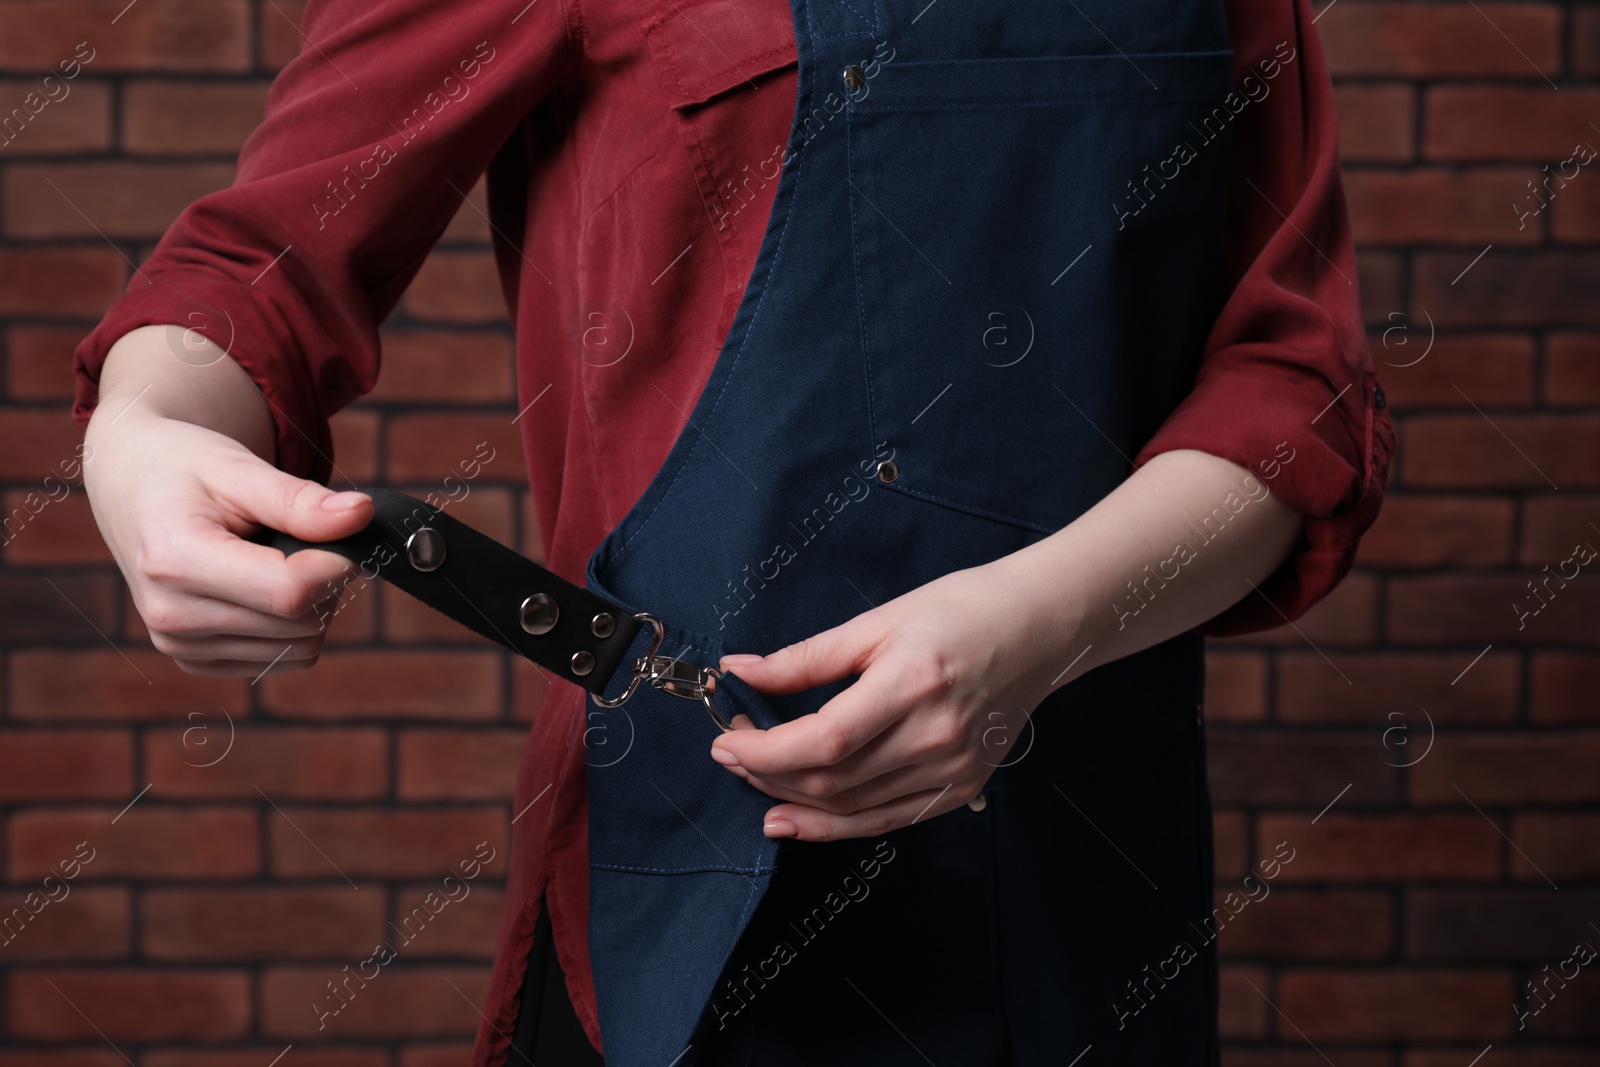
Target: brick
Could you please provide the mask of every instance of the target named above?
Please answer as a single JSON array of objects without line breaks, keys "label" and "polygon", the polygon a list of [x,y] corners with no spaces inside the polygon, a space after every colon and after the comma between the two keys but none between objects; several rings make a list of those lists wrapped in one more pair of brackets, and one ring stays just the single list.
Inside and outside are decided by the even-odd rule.
[{"label": "brick", "polygon": [[[457,878],[446,890],[437,885],[404,889],[397,894],[393,924],[410,937],[403,948],[395,946],[408,959],[445,957],[493,960],[505,898],[502,890],[465,884],[470,887],[464,897]],[[436,894],[431,907],[427,902],[429,893]]]},{"label": "brick", "polygon": [[347,408],[330,418],[330,430],[333,448],[332,457],[335,467],[332,484],[337,488],[362,488],[378,482],[378,447],[380,420],[376,412],[367,410]]},{"label": "brick", "polygon": [[120,808],[53,810],[35,808],[11,815],[7,825],[8,874],[12,880],[41,878],[73,853],[79,843],[87,841],[94,850],[92,861],[82,864],[80,879],[138,878],[156,881],[242,878],[256,875],[260,869],[259,825],[253,812],[239,808],[156,807],[147,799],[139,800],[114,823]]},{"label": "brick", "polygon": [[108,971],[76,970],[29,970],[12,972],[8,983],[10,1035],[35,1040],[117,1040],[228,1039],[246,1036],[250,1020],[249,976],[239,971],[178,972],[143,969]]},{"label": "brick", "polygon": [[1600,334],[1574,333],[1555,333],[1546,340],[1543,401],[1552,406],[1600,405]]},{"label": "brick", "polygon": [[1429,758],[1412,769],[1409,790],[1412,804],[1463,804],[1461,792],[1480,806],[1519,806],[1586,803],[1600,798],[1600,737],[1561,731],[1536,735],[1483,734],[1475,736],[1458,734],[1440,738]]},{"label": "brick", "polygon": [[[1495,1067],[1592,1067],[1593,1051],[1567,1050],[1547,1047],[1521,1050],[1497,1045]],[[1458,1067],[1482,1050],[1473,1048],[1446,1050],[1420,1050],[1407,1052],[1403,1067]],[[1460,1057],[1466,1052],[1466,1061]]]},{"label": "brick", "polygon": [[1415,300],[1429,309],[1439,327],[1503,327],[1536,329],[1600,325],[1600,305],[1588,298],[1600,283],[1600,253],[1568,250],[1526,251],[1496,247],[1475,264],[1471,263],[1477,252],[1418,252],[1415,257]]},{"label": "brick", "polygon": [[483,251],[458,251],[440,250],[430,255],[403,297],[402,306],[406,314],[422,321],[469,324],[507,322],[508,317],[500,281],[492,255]]},{"label": "brick", "polygon": [[143,0],[118,19],[124,0],[8,0],[0,6],[0,69],[51,71],[62,61],[71,58],[79,43],[88,40],[95,51],[84,69],[95,74],[147,71],[242,71],[249,61],[247,0],[214,0],[200,5],[181,0]]},{"label": "brick", "polygon": [[130,736],[121,730],[88,730],[80,729],[6,729],[0,732],[0,803],[58,800],[125,799],[133,792],[133,750]]},{"label": "brick", "polygon": [[1457,497],[1393,493],[1387,494],[1377,521],[1364,537],[1357,558],[1358,566],[1389,568],[1485,567],[1506,565],[1510,560],[1515,509],[1511,500],[1476,497]]},{"label": "brick", "polygon": [[401,800],[482,799],[510,800],[528,735],[525,728],[498,730],[408,730],[401,733],[398,744],[398,792]]},{"label": "brick", "polygon": [[1271,995],[1266,971],[1262,968],[1238,965],[1227,965],[1219,968],[1219,1031],[1222,1037],[1232,1039],[1262,1038],[1268,1035],[1270,1006],[1263,997]]},{"label": "brick", "polygon": [[1490,412],[1485,414],[1422,416],[1409,417],[1401,431],[1400,477],[1407,487],[1547,489],[1552,481],[1561,489],[1600,485],[1600,466],[1591,461],[1600,451],[1600,417],[1583,416],[1519,415]]},{"label": "brick", "polygon": [[352,890],[342,883],[335,887],[218,889],[152,889],[143,894],[141,909],[141,947],[147,959],[163,961],[340,960],[365,957],[386,936],[384,891],[376,888]]},{"label": "brick", "polygon": [[[327,983],[344,976],[338,967],[275,967],[265,970],[261,980],[261,1034],[282,1039],[322,1037],[349,1038],[453,1037],[470,1039],[481,1021],[478,1011],[488,992],[488,967],[406,967],[399,961],[391,962],[360,987],[359,960],[352,963],[344,1002],[328,991]],[[319,1032],[319,1018],[312,1006],[321,1004],[331,1011],[343,1003],[340,1013],[321,1020],[325,1025]]]},{"label": "brick", "polygon": [[[1506,973],[1490,970],[1400,970],[1366,971],[1296,970],[1280,976],[1278,1006],[1309,1041],[1342,1042],[1486,1040],[1508,1037],[1512,1029],[1512,978]],[[1280,1024],[1280,1036],[1293,1040],[1295,1029]]]},{"label": "brick", "polygon": [[[79,642],[99,639],[94,632],[97,627],[103,633],[116,630],[117,585],[109,574],[60,574],[49,576],[43,574],[0,571],[0,602],[7,606],[0,614],[0,644],[15,646],[53,642]],[[10,690],[14,708],[26,689],[13,679]],[[16,652],[14,658],[25,660],[33,653]]]},{"label": "brick", "polygon": [[1571,27],[1572,45],[1572,66],[1575,73],[1584,78],[1600,77],[1600,11],[1580,7],[1573,11]]},{"label": "brick", "polygon": [[1561,74],[1561,7],[1552,3],[1485,3],[1467,7],[1453,3],[1406,3],[1348,0],[1317,21],[1334,76],[1371,75],[1430,78],[1507,76],[1522,79]]},{"label": "brick", "polygon": [[277,716],[300,719],[490,719],[498,715],[501,703],[500,653],[488,651],[427,652],[421,651],[381,651],[359,652],[335,650],[325,653],[313,671],[268,675],[259,682],[261,706]]},{"label": "brick", "polygon": [[1593,697],[1600,690],[1600,656],[1555,652],[1535,654],[1532,664],[1529,715],[1533,722],[1542,725],[1588,724],[1600,722],[1600,702]]},{"label": "brick", "polygon": [[1428,159],[1455,161],[1501,161],[1524,160],[1542,165],[1572,158],[1576,146],[1590,142],[1594,135],[1589,125],[1600,103],[1600,90],[1569,87],[1557,93],[1543,84],[1529,87],[1443,86],[1427,89],[1424,101],[1424,153]]},{"label": "brick", "polygon": [[[1270,885],[1266,897],[1259,897],[1259,879],[1250,886],[1258,897],[1223,925],[1216,940],[1222,957],[1294,962],[1331,960],[1376,961],[1386,958],[1396,942],[1394,910],[1388,894],[1366,891],[1324,891],[1281,889]],[[1218,894],[1238,887],[1225,885],[1218,886]]]},{"label": "brick", "polygon": [[1422,312],[1408,316],[1394,312],[1383,330],[1373,335],[1371,350],[1392,409],[1410,412],[1419,408],[1436,407],[1471,410],[1471,404],[1500,407],[1529,406],[1536,400],[1534,340],[1525,335],[1496,333],[1484,334],[1441,334]]},{"label": "brick", "polygon": [[[262,1067],[271,1063],[272,1058],[284,1051],[281,1047],[261,1047],[234,1051],[211,1048],[200,1050],[171,1049],[147,1052],[140,1058],[141,1067]],[[390,1061],[387,1051],[375,1048],[368,1049],[342,1044],[334,1048],[320,1050],[307,1046],[296,1046],[293,1067],[389,1067]]]},{"label": "brick", "polygon": [[1340,813],[1336,807],[1312,824],[1310,815],[1271,815],[1260,818],[1257,841],[1275,844],[1286,840],[1295,850],[1294,860],[1282,866],[1278,882],[1389,883],[1452,880],[1467,882],[1491,880],[1499,876],[1502,840],[1495,827],[1478,815],[1441,815],[1351,816]]},{"label": "brick", "polygon": [[486,180],[480,177],[458,209],[441,237],[440,244],[446,246],[464,244],[487,245],[491,239],[491,230],[488,218],[488,208]]},{"label": "brick", "polygon": [[3,536],[11,537],[2,551],[8,566],[110,565],[114,560],[99,531],[84,491],[67,488],[65,496],[62,491],[68,484],[58,479],[27,490],[13,490],[0,495],[3,506],[0,522],[9,522]]},{"label": "brick", "polygon": [[436,1045],[421,1047],[409,1047],[402,1051],[400,1062],[401,1067],[458,1067],[470,1057],[471,1048],[470,1044],[454,1044],[452,1045]]},{"label": "brick", "polygon": [[1239,811],[1219,810],[1213,813],[1213,845],[1215,878],[1222,881],[1240,879],[1246,874],[1250,861],[1248,855],[1249,823],[1244,813]]},{"label": "brick", "polygon": [[1404,308],[1403,291],[1405,268],[1399,253],[1362,250],[1357,251],[1357,281],[1361,299],[1363,320],[1369,327],[1383,328],[1393,324],[1389,314]]},{"label": "brick", "polygon": [[[0,920],[4,923],[0,938],[0,952],[9,963],[52,961],[87,961],[126,958],[132,948],[130,892],[126,887],[87,887],[57,875],[47,883],[39,882],[0,890]],[[0,1067],[6,1062],[0,1056]]]},{"label": "brick", "polygon": [[0,1067],[125,1067],[127,1060],[117,1053],[108,1049],[103,1051],[89,1048],[79,1048],[65,1051],[37,1049],[12,1052],[0,1050]]},{"label": "brick", "polygon": [[[124,290],[129,269],[115,248],[84,246],[68,248],[0,248],[0,316],[86,316],[98,318]],[[13,432],[0,432],[9,441],[20,440]]]},{"label": "brick", "polygon": [[71,401],[74,387],[72,357],[76,346],[92,326],[46,326],[14,325],[6,333],[7,359],[7,395],[13,399]]},{"label": "brick", "polygon": [[1548,203],[1546,213],[1550,215],[1550,232],[1556,241],[1567,244],[1593,244],[1600,236],[1600,180],[1591,173],[1592,163],[1574,174],[1575,163],[1568,163],[1563,159],[1544,166],[1541,171],[1541,186],[1548,179],[1547,191],[1541,190],[1538,195]]},{"label": "brick", "polygon": [[1600,494],[1562,494],[1531,495],[1524,498],[1520,562],[1537,573],[1542,582],[1546,565],[1552,565],[1552,572],[1558,571],[1580,544],[1600,544]]},{"label": "brick", "polygon": [[1415,90],[1406,85],[1344,85],[1335,86],[1335,94],[1341,160],[1345,162],[1400,162],[1412,159],[1415,118]]},{"label": "brick", "polygon": [[1515,814],[1512,820],[1511,838],[1520,851],[1513,850],[1511,857],[1512,873],[1517,880],[1537,883],[1542,893],[1548,886],[1547,878],[1558,883],[1600,880],[1600,816],[1585,813]]},{"label": "brick", "polygon": [[[1553,979],[1545,996],[1545,1007],[1530,1018],[1526,1029],[1533,1040],[1577,1042],[1592,1051],[1595,1047],[1595,1039],[1600,1038],[1600,984],[1584,981],[1583,977],[1591,974],[1592,964],[1564,989]],[[1539,987],[1544,988],[1544,966],[1550,966],[1550,974],[1556,974],[1560,963],[1570,956],[1575,946],[1570,942],[1562,954],[1534,970],[1539,976]],[[1585,925],[1582,930],[1590,936],[1585,939],[1581,932],[1572,941],[1587,940],[1590,946],[1600,945],[1600,939],[1593,935],[1592,928]],[[1520,992],[1526,993],[1526,978],[1520,983]]]},{"label": "brick", "polygon": [[220,713],[200,719],[183,729],[153,731],[145,735],[143,767],[152,782],[151,798],[242,798],[256,801],[263,792],[277,802],[289,800],[357,800],[382,798],[388,787],[388,745],[385,731],[378,729],[278,728],[232,727]]},{"label": "brick", "polygon": [[[1222,1067],[1327,1067],[1328,1061],[1320,1051],[1308,1049],[1298,1050],[1274,1047],[1232,1047],[1223,1045]],[[1396,1067],[1397,1060],[1391,1053],[1371,1050],[1353,1050],[1341,1048],[1338,1054],[1338,1067]],[[1451,1067],[1460,1067],[1459,1063]]]},{"label": "brick", "polygon": [[1208,730],[1208,777],[1214,802],[1225,805],[1263,804],[1311,806],[1314,811],[1350,784],[1351,788],[1340,803],[1350,805],[1391,804],[1399,798],[1399,783],[1395,770],[1376,760],[1371,743],[1365,738],[1335,737],[1323,734],[1301,736],[1224,727]]},{"label": "brick", "polygon": [[1313,652],[1281,654],[1278,665],[1275,704],[1280,720],[1294,724],[1339,724],[1368,726],[1375,741],[1373,754],[1396,766],[1411,763],[1427,745],[1430,735],[1427,724],[1431,717],[1436,729],[1458,724],[1510,723],[1514,720],[1521,688],[1519,658],[1515,653],[1489,651],[1462,677],[1473,655],[1383,653],[1369,656],[1346,654],[1338,663],[1353,685],[1347,687],[1322,658]]},{"label": "brick", "polygon": [[1405,958],[1421,962],[1480,963],[1553,962],[1566,956],[1589,929],[1586,923],[1600,908],[1600,891],[1566,889],[1554,895],[1542,881],[1539,887],[1522,889],[1413,890],[1407,894],[1405,910]]},{"label": "brick", "polygon": [[1243,723],[1263,721],[1266,717],[1267,699],[1266,689],[1267,663],[1264,657],[1254,653],[1209,651],[1206,657],[1205,716],[1208,722]]},{"label": "brick", "polygon": [[0,451],[0,478],[43,487],[42,479],[48,476],[61,477],[63,463],[76,463],[80,455],[79,446],[84,436],[65,410],[47,409],[12,409],[0,411],[0,438],[7,442],[6,448]]},{"label": "brick", "polygon": [[383,366],[376,387],[367,398],[376,401],[424,401],[431,404],[466,403],[513,403],[516,397],[515,360],[510,334],[498,330],[386,330],[382,336]]},{"label": "brick", "polygon": [[[63,81],[58,74],[47,86],[42,79],[0,79],[0,119],[7,123],[0,126],[0,156],[13,157],[40,154],[62,154],[95,152],[109,150],[112,144],[111,89],[107,83],[77,79]],[[18,122],[18,113],[28,117],[25,122]]]},{"label": "brick", "polygon": [[268,86],[266,82],[230,83],[139,80],[127,83],[123,88],[122,145],[129,154],[217,154],[235,156],[250,133],[259,125],[263,116]]},{"label": "brick", "polygon": [[1378,583],[1370,574],[1350,574],[1328,595],[1291,626],[1286,625],[1270,630],[1214,641],[1216,647],[1230,649],[1240,646],[1267,645],[1306,647],[1308,640],[1324,648],[1363,646],[1373,644],[1377,638]]},{"label": "brick", "polygon": [[1542,202],[1531,198],[1526,182],[1539,180],[1541,174],[1535,168],[1456,170],[1430,168],[1406,170],[1349,169],[1343,175],[1355,240],[1363,245],[1446,244],[1480,245],[1489,241],[1506,244],[1538,244],[1543,236],[1542,226],[1518,214],[1512,205],[1520,205],[1524,213],[1538,213]]},{"label": "brick", "polygon": [[1576,582],[1561,590],[1536,614],[1522,615],[1539,605],[1526,584],[1531,578],[1500,576],[1448,576],[1393,579],[1389,593],[1388,633],[1396,644],[1457,644],[1469,646],[1483,643],[1537,645],[1557,639],[1576,644],[1600,644],[1600,582]]},{"label": "brick", "polygon": [[260,43],[263,69],[274,71],[280,69],[296,56],[302,48],[303,39],[299,30],[305,6],[304,0],[275,0],[274,4],[262,6],[259,12],[258,37]]},{"label": "brick", "polygon": [[385,442],[388,481],[398,483],[426,483],[442,494],[447,490],[444,478],[462,478],[462,463],[477,464],[478,472],[473,485],[501,484],[524,485],[527,480],[519,434],[510,414],[440,414],[427,413],[392,417],[388,424]]},{"label": "brick", "polygon": [[78,650],[38,650],[12,653],[10,673],[10,705],[12,717],[32,721],[136,721],[184,718],[190,710],[215,715],[221,706],[236,709],[244,705],[250,679],[190,676],[181,671],[169,658],[152,650],[127,649],[122,652],[103,647]]},{"label": "brick", "polygon": [[503,871],[509,821],[504,806],[491,808],[454,808],[443,810],[362,811],[339,813],[286,807],[268,820],[274,876],[281,878],[337,879],[341,870],[346,877],[411,878],[441,878],[472,858],[478,846],[486,840],[496,855],[487,871]]},{"label": "brick", "polygon": [[164,164],[121,161],[59,164],[14,164],[4,174],[4,231],[12,237],[96,237],[98,231],[111,238],[161,236],[184,208],[204,195],[230,185],[234,174],[232,164]]}]

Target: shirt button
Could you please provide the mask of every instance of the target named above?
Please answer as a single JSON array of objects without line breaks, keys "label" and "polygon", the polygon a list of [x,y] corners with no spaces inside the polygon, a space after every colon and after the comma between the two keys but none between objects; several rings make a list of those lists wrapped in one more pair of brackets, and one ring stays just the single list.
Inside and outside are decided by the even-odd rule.
[{"label": "shirt button", "polygon": [[857,65],[850,65],[843,70],[843,82],[850,91],[857,91],[863,87],[866,81],[863,69]]},{"label": "shirt button", "polygon": [[988,802],[986,794],[980,793],[967,803],[967,807],[974,812],[981,812],[986,809]]}]

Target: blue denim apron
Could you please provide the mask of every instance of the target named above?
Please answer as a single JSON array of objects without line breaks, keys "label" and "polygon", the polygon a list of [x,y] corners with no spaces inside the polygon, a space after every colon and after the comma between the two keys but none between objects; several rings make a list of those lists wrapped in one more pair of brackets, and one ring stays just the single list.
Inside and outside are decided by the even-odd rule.
[{"label": "blue denim apron", "polygon": [[[630,610],[654,612],[668,623],[663,653],[710,666],[726,651],[769,651],[838,624],[940,576],[1009,554],[1074,520],[1128,476],[1130,458],[1187,392],[1217,308],[1229,133],[1213,112],[1230,92],[1231,59],[1221,0],[1028,2],[996,9],[948,0],[791,0],[799,61],[797,114],[774,205],[749,285],[705,390],[651,487],[590,559],[589,585]],[[708,759],[716,727],[697,704],[648,688],[597,723],[633,741],[626,757],[588,769],[591,882],[589,936],[606,1062],[614,1067],[687,1067],[729,1014],[736,983],[723,971],[778,871],[821,885],[878,846],[894,852],[882,884],[936,903],[935,919],[884,936],[940,944],[982,972],[953,978],[999,1020],[1016,1062],[1062,1063],[1093,1045],[1083,1064],[1205,1064],[1214,1056],[1215,960],[1194,927],[1210,915],[1210,830],[1200,722],[1202,662],[1199,640],[1185,636],[1091,673],[1047,699],[1024,736],[996,746],[984,811],[958,810],[871,842],[777,843],[762,836],[762,814],[774,802]],[[839,686],[769,700],[727,676],[716,701],[764,727],[816,710]],[[855,937],[890,928],[900,912],[887,891],[861,903]],[[1171,979],[1148,980],[1185,938],[1198,950]],[[935,1055],[958,1017],[905,1036]],[[889,990],[860,987],[863,1001],[900,1003]]]}]

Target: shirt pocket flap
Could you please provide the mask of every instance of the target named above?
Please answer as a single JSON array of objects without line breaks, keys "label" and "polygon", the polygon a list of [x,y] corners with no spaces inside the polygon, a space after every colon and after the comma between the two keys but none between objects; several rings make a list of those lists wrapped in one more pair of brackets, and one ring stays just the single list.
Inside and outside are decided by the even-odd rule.
[{"label": "shirt pocket flap", "polygon": [[704,103],[721,93],[745,84],[755,87],[760,76],[798,62],[790,6],[785,0],[669,0],[653,8],[644,18],[643,27],[671,107],[676,109]]}]

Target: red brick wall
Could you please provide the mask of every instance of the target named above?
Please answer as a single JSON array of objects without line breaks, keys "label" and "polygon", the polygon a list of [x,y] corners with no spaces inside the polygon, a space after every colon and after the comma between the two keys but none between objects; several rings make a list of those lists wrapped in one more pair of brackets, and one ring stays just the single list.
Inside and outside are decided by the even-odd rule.
[{"label": "red brick wall", "polygon": [[[1519,630],[1513,604],[1600,530],[1600,181],[1587,165],[1521,226],[1512,204],[1583,142],[1600,146],[1600,14],[1578,4],[1335,0],[1318,21],[1338,75],[1347,188],[1362,250],[1361,286],[1401,444],[1388,503],[1351,579],[1295,628],[1215,645],[1209,702],[1220,899],[1285,840],[1296,856],[1222,932],[1228,1066],[1465,1067],[1488,1048],[1483,1067],[1579,1067],[1600,1057],[1600,981],[1588,967],[1551,990],[1520,1032],[1512,1007],[1523,982],[1559,971],[1580,941],[1600,945],[1600,701],[1600,586],[1586,573],[1545,595],[1550,603]],[[300,1067],[461,1064],[486,985],[516,759],[541,695],[536,674],[381,588],[353,600],[315,672],[248,679],[192,679],[152,651],[78,490],[44,508],[0,550],[0,915],[88,843],[95,857],[0,952],[0,1067],[122,1064],[103,1036],[141,1065],[264,1065],[291,1043]],[[300,44],[288,0],[0,0],[0,114],[7,114],[85,39],[96,58],[0,152],[0,470],[7,514],[75,452],[69,353],[183,204],[229,180],[232,157],[258,117],[271,75]],[[479,215],[464,211],[386,329],[387,367],[378,393],[337,419],[338,464],[355,480],[429,490],[484,438],[499,450],[460,509],[462,517],[530,553],[536,546],[515,435],[511,351]],[[337,1053],[319,1053],[312,999],[485,839],[500,856],[337,1021]]]}]

